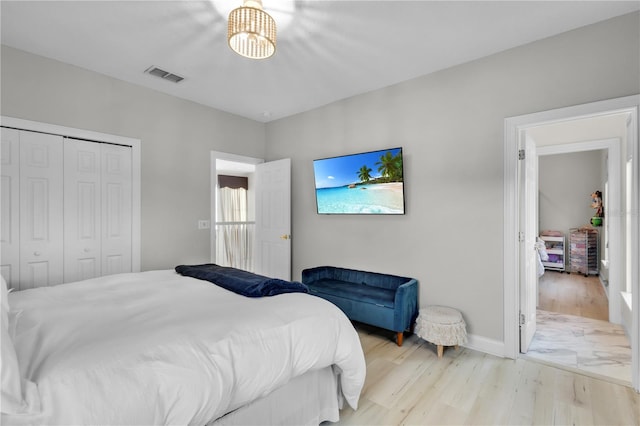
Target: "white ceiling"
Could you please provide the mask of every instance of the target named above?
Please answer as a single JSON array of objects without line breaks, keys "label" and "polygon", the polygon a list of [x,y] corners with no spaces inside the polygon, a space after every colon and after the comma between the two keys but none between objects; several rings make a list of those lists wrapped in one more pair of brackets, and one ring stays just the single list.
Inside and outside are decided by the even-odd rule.
[{"label": "white ceiling", "polygon": [[[640,1],[303,1],[262,0],[265,10],[273,15],[279,25],[276,55],[266,60],[249,60],[231,52],[226,41],[226,17],[229,9],[241,4],[241,0],[206,1],[13,1],[1,0],[1,42],[6,45],[101,73],[136,84],[262,122],[278,119],[355,95],[387,86],[589,24],[640,9]],[[144,73],[152,64],[186,78],[176,85]]]}]

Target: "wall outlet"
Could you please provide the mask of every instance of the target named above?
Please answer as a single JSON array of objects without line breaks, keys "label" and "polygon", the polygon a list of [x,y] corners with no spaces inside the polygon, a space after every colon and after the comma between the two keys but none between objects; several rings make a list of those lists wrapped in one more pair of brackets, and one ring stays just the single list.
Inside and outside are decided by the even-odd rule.
[{"label": "wall outlet", "polygon": [[210,221],[208,220],[199,220],[198,223],[198,229],[210,229]]}]

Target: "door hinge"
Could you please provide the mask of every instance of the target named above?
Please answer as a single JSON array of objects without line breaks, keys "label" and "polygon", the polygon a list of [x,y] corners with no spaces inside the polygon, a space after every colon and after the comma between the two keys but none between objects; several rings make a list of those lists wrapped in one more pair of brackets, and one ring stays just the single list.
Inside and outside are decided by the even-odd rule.
[{"label": "door hinge", "polygon": [[520,160],[524,160],[525,158],[525,151],[524,149],[520,149],[518,152],[518,159]]},{"label": "door hinge", "polygon": [[525,240],[524,236],[524,232],[520,231],[519,233],[518,231],[518,240],[519,242],[523,242]]},{"label": "door hinge", "polygon": [[521,313],[520,314],[520,325],[524,325],[526,321],[525,320],[525,314]]}]

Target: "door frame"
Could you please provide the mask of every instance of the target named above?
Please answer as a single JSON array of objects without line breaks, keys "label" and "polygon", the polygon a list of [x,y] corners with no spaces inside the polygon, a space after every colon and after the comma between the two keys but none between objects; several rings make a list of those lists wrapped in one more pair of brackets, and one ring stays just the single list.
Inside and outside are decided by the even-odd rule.
[{"label": "door frame", "polygon": [[210,210],[210,263],[216,263],[216,234],[215,230],[216,216],[216,202],[217,174],[216,161],[219,159],[233,162],[250,164],[255,165],[264,163],[264,159],[239,155],[230,153],[215,151],[211,151],[210,154]]},{"label": "door frame", "polygon": [[[538,157],[542,156],[599,150],[606,150],[609,187],[616,190],[610,190],[608,195],[609,212],[605,212],[605,219],[609,224],[609,239],[611,243],[609,249],[609,258],[610,264],[609,271],[609,294],[619,294],[622,289],[624,275],[622,261],[623,256],[622,249],[622,234],[621,221],[622,215],[621,208],[622,204],[621,159],[621,142],[619,138],[608,139],[538,147]],[[608,298],[609,312],[609,323],[622,324],[622,301],[620,297],[610,297]]]},{"label": "door frame", "polygon": [[524,157],[519,163],[519,186],[521,196],[519,200],[520,228],[521,236],[519,240],[520,253],[519,260],[520,285],[519,318],[520,329],[519,344],[519,352],[526,353],[535,335],[537,326],[538,276],[537,250],[535,246],[538,233],[538,158],[536,141],[528,134],[522,134],[520,138],[520,152],[524,151]]},{"label": "door frame", "polygon": [[0,126],[36,132],[46,133],[97,142],[109,143],[119,145],[130,146],[132,150],[132,264],[132,272],[140,272],[141,268],[141,140],[133,138],[74,128],[58,125],[5,116],[0,116]]},{"label": "door frame", "polygon": [[637,214],[640,195],[640,185],[638,185],[639,167],[638,154],[640,150],[638,143],[639,126],[638,113],[640,105],[640,95],[623,97],[507,118],[504,119],[503,180],[504,207],[503,214],[503,261],[504,357],[515,359],[519,354],[519,304],[520,296],[519,275],[520,271],[519,252],[519,222],[520,212],[519,201],[518,154],[520,143],[520,135],[528,128],[540,125],[556,123],[581,118],[595,117],[615,113],[630,112],[633,123],[628,143],[633,161],[633,181],[637,187],[632,190],[632,205],[626,207],[636,214],[636,220],[632,222],[632,228],[630,234],[633,263],[631,274],[633,288],[632,301],[633,306],[631,338],[632,358],[632,385],[636,391],[640,391],[640,354],[639,350],[640,330],[640,295],[638,267],[640,260],[639,239],[640,219]]}]

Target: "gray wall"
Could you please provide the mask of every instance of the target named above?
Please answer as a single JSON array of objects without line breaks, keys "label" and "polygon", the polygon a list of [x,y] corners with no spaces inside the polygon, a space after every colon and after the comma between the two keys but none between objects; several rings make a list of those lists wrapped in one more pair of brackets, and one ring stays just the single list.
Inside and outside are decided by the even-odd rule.
[{"label": "gray wall", "polygon": [[[196,230],[196,220],[209,217],[209,150],[214,150],[255,157],[292,158],[293,277],[298,279],[303,268],[326,264],[402,274],[419,278],[421,304],[444,304],[461,308],[471,334],[502,342],[503,127],[505,117],[639,93],[639,14],[635,13],[551,38],[264,125],[70,66],[5,47],[1,50],[1,114],[10,116],[142,139],[142,269],[170,268],[177,263],[205,261],[209,255],[208,233]],[[320,216],[315,213],[312,159],[395,146],[405,148],[406,216]]]},{"label": "gray wall", "polygon": [[603,160],[606,156],[606,151],[602,150],[540,156],[539,161],[539,230],[560,230],[568,237],[569,229],[589,224],[590,218],[595,215],[595,209],[591,208],[591,199],[590,194],[596,190],[604,191]]},{"label": "gray wall", "polygon": [[[635,13],[563,34],[498,54],[267,124],[268,158],[292,157],[293,278],[299,278],[302,268],[326,264],[413,276],[420,281],[420,304],[447,304],[461,309],[471,334],[495,341],[503,341],[503,125],[506,117],[640,93],[640,58],[639,15]],[[312,159],[379,149],[402,145],[405,156],[406,215],[397,217],[361,216],[324,216],[315,214]]]},{"label": "gray wall", "polygon": [[141,266],[143,270],[171,268],[181,263],[200,263],[209,261],[210,246],[208,230],[197,230],[197,220],[210,218],[210,151],[214,150],[261,158],[265,157],[265,136],[263,124],[127,83],[93,72],[2,46],[1,55],[1,115],[141,139],[141,184],[142,200],[141,235],[142,251]]}]

